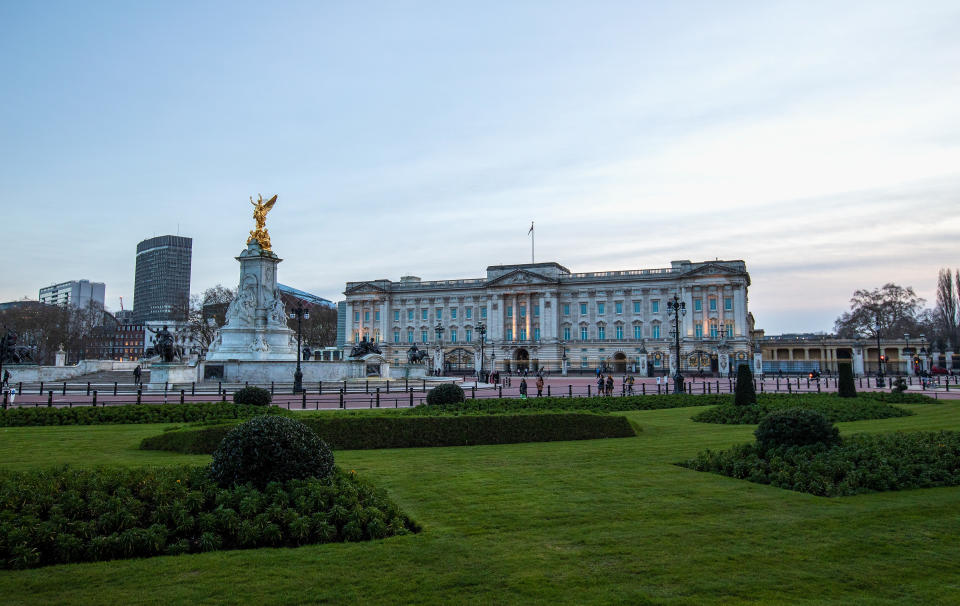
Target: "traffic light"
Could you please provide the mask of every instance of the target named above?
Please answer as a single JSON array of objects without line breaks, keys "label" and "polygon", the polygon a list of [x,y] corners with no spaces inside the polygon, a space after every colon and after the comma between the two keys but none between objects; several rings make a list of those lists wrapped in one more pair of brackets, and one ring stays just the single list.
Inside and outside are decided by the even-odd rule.
[{"label": "traffic light", "polygon": [[886,357],[885,355],[881,355],[880,357],[880,361],[882,362],[886,362]]}]

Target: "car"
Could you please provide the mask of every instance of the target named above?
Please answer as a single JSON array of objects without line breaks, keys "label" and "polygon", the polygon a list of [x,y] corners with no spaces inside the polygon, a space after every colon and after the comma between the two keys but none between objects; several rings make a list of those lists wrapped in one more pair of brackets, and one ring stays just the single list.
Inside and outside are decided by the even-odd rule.
[{"label": "car", "polygon": [[933,366],[930,371],[930,375],[945,375],[949,374],[946,368],[941,367],[937,366]]}]

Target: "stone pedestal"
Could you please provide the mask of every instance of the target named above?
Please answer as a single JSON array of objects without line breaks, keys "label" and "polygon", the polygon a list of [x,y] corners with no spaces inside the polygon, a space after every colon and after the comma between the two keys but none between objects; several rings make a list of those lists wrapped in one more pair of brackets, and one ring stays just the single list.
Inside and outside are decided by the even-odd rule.
[{"label": "stone pedestal", "polygon": [[854,349],[853,356],[853,372],[855,376],[863,376],[865,370],[863,352],[863,348]]},{"label": "stone pedestal", "polygon": [[371,353],[360,357],[355,358],[351,358],[352,369],[350,374],[352,378],[364,378],[371,377],[390,378],[390,365],[381,354]]},{"label": "stone pedestal", "polygon": [[66,358],[66,353],[62,347],[55,353],[55,366],[60,367],[65,366]]},{"label": "stone pedestal", "polygon": [[197,373],[197,366],[192,366],[181,364],[153,363],[150,369],[150,380],[146,387],[150,391],[163,391],[167,389],[174,391],[181,389],[189,389],[190,385],[198,380]]},{"label": "stone pedestal", "polygon": [[755,376],[760,377],[763,375],[763,367],[762,352],[758,350],[753,354],[754,365],[753,372]]},{"label": "stone pedestal", "polygon": [[295,333],[287,327],[287,314],[277,286],[277,266],[282,260],[272,252],[262,250],[258,243],[253,242],[236,258],[241,264],[240,278],[236,297],[228,308],[225,325],[221,328],[206,357],[211,362],[232,360],[261,361],[265,360],[284,361],[295,360],[297,355]]}]

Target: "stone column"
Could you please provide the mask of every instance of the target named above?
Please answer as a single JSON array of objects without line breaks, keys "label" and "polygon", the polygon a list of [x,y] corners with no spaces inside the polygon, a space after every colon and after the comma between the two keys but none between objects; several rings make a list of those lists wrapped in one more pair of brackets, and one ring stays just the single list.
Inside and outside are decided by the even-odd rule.
[{"label": "stone column", "polygon": [[682,301],[684,302],[687,314],[682,319],[681,337],[694,338],[694,315],[692,290],[688,288],[682,288],[681,293]]},{"label": "stone column", "polygon": [[758,349],[753,354],[754,365],[753,372],[756,377],[762,377],[763,373],[763,369],[762,350]]},{"label": "stone column", "polygon": [[864,348],[853,348],[853,371],[855,376],[861,376],[865,374],[864,361]]}]

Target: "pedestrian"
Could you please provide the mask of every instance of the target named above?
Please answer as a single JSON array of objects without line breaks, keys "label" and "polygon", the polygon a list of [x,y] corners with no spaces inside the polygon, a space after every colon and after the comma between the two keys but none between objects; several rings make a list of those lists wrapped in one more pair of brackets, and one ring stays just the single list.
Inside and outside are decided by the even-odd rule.
[{"label": "pedestrian", "polygon": [[628,377],[627,384],[627,390],[628,394],[632,395],[634,392],[633,388],[634,388],[635,379],[632,375]]},{"label": "pedestrian", "polygon": [[9,399],[11,407],[14,404],[16,395],[17,395],[17,390],[16,388],[12,388],[9,392]]},{"label": "pedestrian", "polygon": [[8,388],[11,376],[9,370],[5,370],[3,375],[2,382],[2,386]]},{"label": "pedestrian", "polygon": [[520,399],[526,399],[527,395],[527,384],[525,378],[521,378],[521,381],[519,385]]},{"label": "pedestrian", "polygon": [[541,376],[537,378],[536,384],[537,392],[537,396],[538,398],[542,396],[542,393],[544,385],[544,381],[542,376]]},{"label": "pedestrian", "polygon": [[138,364],[135,368],[133,372],[135,383],[135,385],[139,385],[141,382],[142,370],[140,365]]},{"label": "pedestrian", "polygon": [[604,394],[605,383],[603,375],[599,373],[597,380],[597,396],[603,396]]},{"label": "pedestrian", "polygon": [[608,375],[606,381],[606,396],[612,396],[615,382],[612,375]]}]

